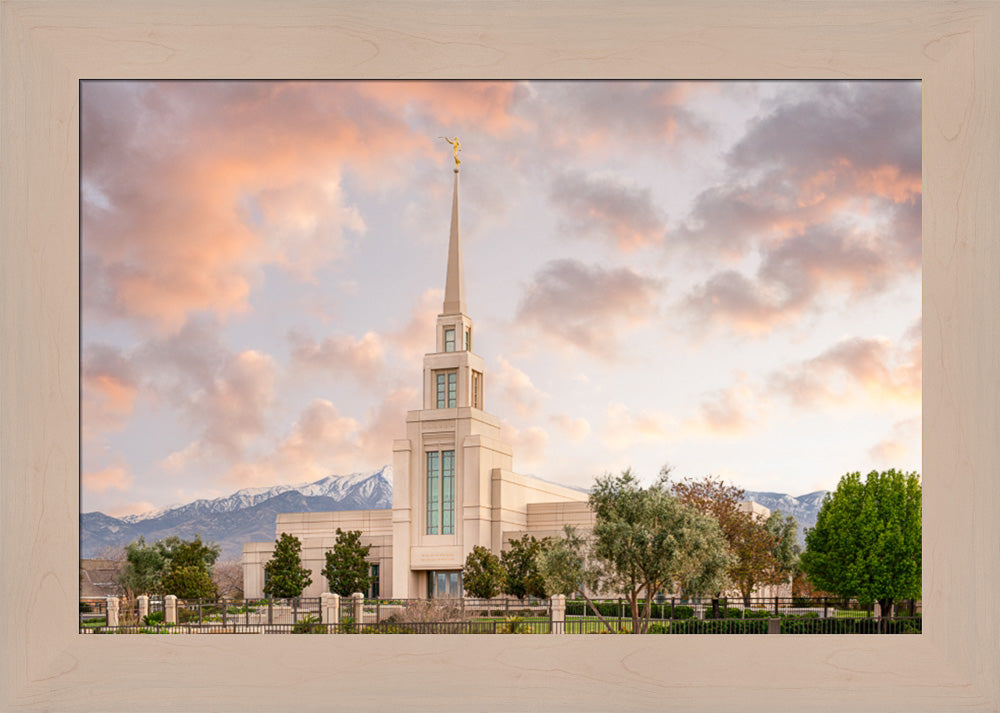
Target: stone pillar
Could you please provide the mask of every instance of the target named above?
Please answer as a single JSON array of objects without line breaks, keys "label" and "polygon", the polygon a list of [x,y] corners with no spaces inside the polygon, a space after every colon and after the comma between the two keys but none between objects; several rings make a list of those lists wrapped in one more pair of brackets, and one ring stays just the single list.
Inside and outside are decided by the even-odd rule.
[{"label": "stone pillar", "polygon": [[177,622],[177,597],[174,595],[165,595],[165,623],[176,624]]},{"label": "stone pillar", "polygon": [[149,597],[146,595],[140,595],[137,597],[138,617],[138,623],[141,624],[149,612]]},{"label": "stone pillar", "polygon": [[551,619],[550,632],[554,634],[565,634],[565,628],[566,597],[562,594],[556,594],[551,599]]},{"label": "stone pillar", "polygon": [[352,610],[352,614],[356,624],[360,625],[363,621],[363,615],[364,593],[356,592],[351,595]]},{"label": "stone pillar", "polygon": [[111,627],[115,627],[119,626],[119,599],[115,596],[108,596],[106,599],[106,614],[107,626]]},{"label": "stone pillar", "polygon": [[335,624],[339,623],[340,602],[340,595],[333,593],[323,593],[321,596],[321,607],[322,611],[321,618],[322,623],[327,624]]},{"label": "stone pillar", "polygon": [[769,618],[768,621],[768,634],[781,634],[781,619]]}]

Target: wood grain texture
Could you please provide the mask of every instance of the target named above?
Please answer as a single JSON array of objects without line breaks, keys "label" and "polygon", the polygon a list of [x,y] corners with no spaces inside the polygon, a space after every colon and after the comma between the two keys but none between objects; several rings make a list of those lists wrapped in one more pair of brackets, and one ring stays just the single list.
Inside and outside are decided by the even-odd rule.
[{"label": "wood grain texture", "polygon": [[[998,341],[1000,282],[1000,112],[1000,5],[996,2],[703,2],[393,3],[232,1],[229,6],[198,2],[10,2],[2,0],[2,298],[3,354],[0,366],[0,508],[2,565],[0,707],[10,711],[541,710],[997,711],[1000,707],[1000,618],[997,613],[1000,560],[1000,411]],[[76,634],[78,531],[78,79],[101,77],[406,77],[919,78],[923,80],[924,210],[923,274],[925,633],[919,637],[283,637],[273,636],[83,637]]]}]

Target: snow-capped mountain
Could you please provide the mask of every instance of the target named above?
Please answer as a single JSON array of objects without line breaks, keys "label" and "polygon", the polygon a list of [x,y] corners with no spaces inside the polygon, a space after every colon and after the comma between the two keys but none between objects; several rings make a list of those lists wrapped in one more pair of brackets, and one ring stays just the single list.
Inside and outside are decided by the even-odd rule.
[{"label": "snow-capped mountain", "polygon": [[817,515],[823,500],[828,491],[821,490],[795,497],[787,494],[768,492],[746,491],[745,496],[773,511],[778,510],[785,516],[790,515],[794,516],[799,527],[798,543],[804,547],[804,529],[815,527]]},{"label": "snow-capped mountain", "polygon": [[[108,546],[124,546],[141,535],[149,542],[174,535],[187,540],[199,534],[204,541],[215,542],[222,547],[221,559],[239,559],[243,544],[250,541],[271,541],[276,537],[275,523],[278,513],[335,511],[365,509],[383,509],[392,507],[392,467],[386,466],[377,471],[338,476],[334,475],[310,483],[241,489],[225,497],[198,500],[190,503],[149,512],[116,518],[97,512],[83,513],[80,520],[81,556],[89,559]],[[803,528],[813,527],[826,490],[795,497],[780,493],[747,491],[746,496],[770,509],[793,515],[799,526],[799,544],[804,544]]]},{"label": "snow-capped mountain", "polygon": [[284,512],[307,512],[390,508],[392,500],[392,468],[387,466],[377,471],[340,476],[330,476],[311,483],[242,489],[226,497],[214,499],[201,499],[187,504],[120,518],[114,518],[98,512],[81,514],[81,557],[92,557],[105,547],[125,545],[141,535],[149,542],[172,535],[188,539],[199,533],[203,540],[216,542],[222,546],[222,559],[240,558],[243,543],[249,541],[267,541],[275,539],[275,515]]}]

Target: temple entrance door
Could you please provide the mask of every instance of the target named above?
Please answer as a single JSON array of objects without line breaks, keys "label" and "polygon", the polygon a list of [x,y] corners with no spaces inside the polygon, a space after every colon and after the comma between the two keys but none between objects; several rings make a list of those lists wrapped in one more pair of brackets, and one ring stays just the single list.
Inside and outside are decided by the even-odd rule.
[{"label": "temple entrance door", "polygon": [[427,589],[429,598],[457,598],[463,595],[461,570],[454,570],[452,571],[429,571],[427,574]]}]

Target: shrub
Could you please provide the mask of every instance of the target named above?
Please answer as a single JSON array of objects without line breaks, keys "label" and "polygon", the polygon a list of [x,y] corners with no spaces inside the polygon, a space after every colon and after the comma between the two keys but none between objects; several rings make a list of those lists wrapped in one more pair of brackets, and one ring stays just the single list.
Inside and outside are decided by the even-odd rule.
[{"label": "shrub", "polygon": [[301,619],[293,626],[292,633],[299,634],[322,634],[327,633],[327,627],[320,622],[318,617],[311,615],[307,615]]},{"label": "shrub", "polygon": [[147,626],[157,624],[164,622],[165,618],[165,613],[162,611],[156,611],[146,615],[143,619],[142,623]]}]

